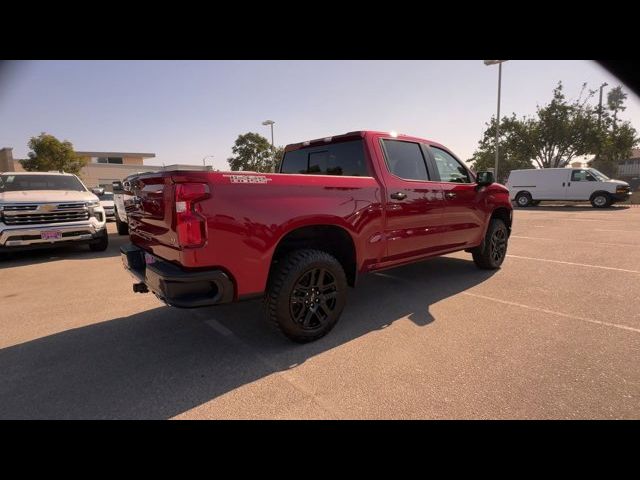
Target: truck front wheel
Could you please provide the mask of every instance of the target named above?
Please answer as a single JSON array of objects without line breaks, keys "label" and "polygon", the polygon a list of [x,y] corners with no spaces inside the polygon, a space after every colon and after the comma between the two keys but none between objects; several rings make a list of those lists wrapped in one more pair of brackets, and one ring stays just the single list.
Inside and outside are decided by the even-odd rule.
[{"label": "truck front wheel", "polygon": [[338,321],[346,302],[347,279],[341,264],[332,255],[318,250],[304,249],[291,252],[277,262],[270,277],[265,299],[266,317],[270,324],[291,340],[300,343],[306,343],[319,339],[328,333]]},{"label": "truck front wheel", "polygon": [[590,200],[593,207],[596,208],[606,208],[612,205],[612,198],[608,193],[604,192],[599,192],[594,194]]},{"label": "truck front wheel", "polygon": [[479,247],[472,249],[473,260],[478,268],[485,269],[499,269],[506,255],[508,239],[508,230],[503,220],[494,217],[490,222],[484,241]]},{"label": "truck front wheel", "polygon": [[108,247],[108,233],[106,227],[105,227],[100,235],[97,240],[89,244],[90,251],[98,252],[105,251]]}]

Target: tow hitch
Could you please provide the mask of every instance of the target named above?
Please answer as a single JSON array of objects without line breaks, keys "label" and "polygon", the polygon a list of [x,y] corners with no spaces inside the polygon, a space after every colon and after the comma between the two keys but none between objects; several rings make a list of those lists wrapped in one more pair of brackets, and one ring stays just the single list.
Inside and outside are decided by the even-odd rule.
[{"label": "tow hitch", "polygon": [[146,284],[141,282],[142,283],[134,283],[133,286],[133,291],[136,293],[147,293],[149,292],[148,288]]}]

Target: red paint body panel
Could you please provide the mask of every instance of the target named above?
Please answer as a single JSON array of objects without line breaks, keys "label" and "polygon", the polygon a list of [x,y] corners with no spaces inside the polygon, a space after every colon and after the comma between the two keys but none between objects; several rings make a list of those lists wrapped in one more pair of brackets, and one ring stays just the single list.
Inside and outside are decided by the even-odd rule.
[{"label": "red paint body panel", "polygon": [[[230,276],[235,286],[235,297],[257,294],[265,290],[274,251],[283,237],[297,228],[314,225],[333,225],[343,228],[353,240],[359,273],[376,270],[478,245],[484,236],[491,214],[496,207],[511,209],[507,188],[496,184],[478,189],[476,184],[410,181],[393,176],[387,169],[380,143],[380,138],[393,138],[386,132],[352,132],[347,136],[364,138],[366,157],[373,177],[354,177],[330,175],[266,174],[247,172],[174,171],[143,174],[132,181],[132,189],[138,201],[127,209],[132,242],[159,257],[174,263],[188,270],[221,269]],[[201,182],[209,184],[210,196],[196,205],[195,213],[203,218],[206,240],[203,246],[195,248],[179,248],[175,228],[175,183]],[[441,145],[427,140],[399,135],[393,139],[413,141],[446,149]],[[407,198],[401,201],[390,199],[390,192],[406,192]],[[450,190],[456,192],[455,200],[447,200],[443,194]],[[297,144],[286,147],[287,152],[307,145]]]}]

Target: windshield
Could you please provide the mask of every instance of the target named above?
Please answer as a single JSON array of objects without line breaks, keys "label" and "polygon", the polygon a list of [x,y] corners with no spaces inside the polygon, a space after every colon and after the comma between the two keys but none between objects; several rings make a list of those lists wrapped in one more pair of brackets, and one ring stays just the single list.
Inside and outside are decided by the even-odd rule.
[{"label": "windshield", "polygon": [[606,181],[611,179],[596,169],[590,168],[589,171],[593,175],[600,181]]},{"label": "windshield", "polygon": [[87,191],[84,186],[75,176],[61,175],[50,175],[44,174],[42,175],[0,175],[0,192],[39,190],[55,190],[78,191]]}]

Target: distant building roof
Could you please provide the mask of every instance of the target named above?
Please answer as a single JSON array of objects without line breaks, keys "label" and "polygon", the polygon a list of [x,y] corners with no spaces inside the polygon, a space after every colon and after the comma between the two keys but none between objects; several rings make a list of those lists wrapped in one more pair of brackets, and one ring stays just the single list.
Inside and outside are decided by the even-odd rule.
[{"label": "distant building roof", "polygon": [[75,153],[81,156],[98,157],[134,157],[151,158],[155,158],[155,153],[146,153],[124,152],[102,152],[80,151],[76,151]]}]

